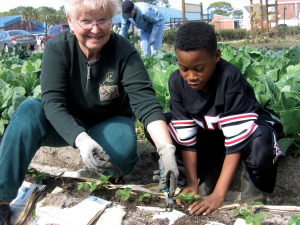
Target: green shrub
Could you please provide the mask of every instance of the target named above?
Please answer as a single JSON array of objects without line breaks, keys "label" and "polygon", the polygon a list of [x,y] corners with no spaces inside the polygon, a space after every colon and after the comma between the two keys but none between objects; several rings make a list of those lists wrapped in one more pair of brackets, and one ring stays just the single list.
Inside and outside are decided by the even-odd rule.
[{"label": "green shrub", "polygon": [[238,40],[247,39],[249,35],[249,31],[248,31],[245,29],[215,29],[215,32],[217,37],[217,41],[227,41]]},{"label": "green shrub", "polygon": [[176,29],[168,29],[164,31],[163,39],[163,43],[167,44],[168,45],[174,45],[175,35],[177,31]]}]

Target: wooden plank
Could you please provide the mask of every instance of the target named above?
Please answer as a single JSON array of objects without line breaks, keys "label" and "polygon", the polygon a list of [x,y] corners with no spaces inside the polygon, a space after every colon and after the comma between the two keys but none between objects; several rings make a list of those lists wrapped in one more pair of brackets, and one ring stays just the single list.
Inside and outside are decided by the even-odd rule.
[{"label": "wooden plank", "polygon": [[275,12],[268,12],[268,15],[275,15],[277,13]]},{"label": "wooden plank", "polygon": [[256,4],[250,4],[250,7],[258,7],[262,5],[263,4],[258,3]]}]

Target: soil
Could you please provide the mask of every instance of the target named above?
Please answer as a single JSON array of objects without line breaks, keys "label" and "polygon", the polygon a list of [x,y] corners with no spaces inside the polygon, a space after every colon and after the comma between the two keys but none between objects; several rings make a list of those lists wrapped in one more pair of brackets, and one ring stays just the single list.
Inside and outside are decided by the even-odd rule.
[{"label": "soil", "polygon": [[[165,199],[156,197],[143,198],[143,201],[138,201],[139,194],[131,194],[127,201],[123,201],[120,195],[116,194],[116,190],[110,190],[103,186],[91,193],[88,188],[78,190],[78,182],[81,180],[67,178],[57,179],[51,177],[43,180],[43,184],[47,185],[46,193],[43,197],[49,197],[44,205],[61,205],[65,207],[71,207],[80,202],[90,195],[92,195],[125,206],[126,212],[122,225],[140,224],[169,224],[168,219],[153,219],[153,213],[139,210],[135,206],[146,206],[166,208],[167,206]],[[279,164],[275,189],[274,193],[266,194],[267,198],[267,205],[288,206],[300,206],[300,185],[299,181],[300,177],[300,158],[295,158],[290,155],[283,156]],[[41,165],[43,169],[39,169],[40,172],[51,172],[55,167],[55,171],[75,171],[85,167],[81,160],[79,150],[71,147],[58,148],[42,147],[37,153],[32,161],[32,165]],[[148,141],[140,141],[138,145],[138,153],[140,158],[131,174],[124,176],[124,184],[144,184],[155,183],[152,179],[153,171],[158,168],[156,149]],[[186,207],[182,208],[176,205],[170,207],[187,214],[174,222],[178,225],[186,223],[192,224],[207,224],[208,220],[230,225],[234,224],[237,219],[243,217],[234,215],[233,210],[217,210],[206,216],[197,216],[189,215]],[[271,224],[275,225],[287,224],[287,221],[300,212],[277,212],[261,209],[256,212],[265,214],[265,218],[261,224]],[[233,180],[223,205],[229,205],[239,203],[240,197],[240,178],[241,164]],[[64,192],[64,196],[50,194],[53,189],[58,186],[63,188]],[[24,225],[29,225],[34,220],[35,216],[29,216]],[[26,177],[27,181],[32,182],[33,175],[28,173]]]}]

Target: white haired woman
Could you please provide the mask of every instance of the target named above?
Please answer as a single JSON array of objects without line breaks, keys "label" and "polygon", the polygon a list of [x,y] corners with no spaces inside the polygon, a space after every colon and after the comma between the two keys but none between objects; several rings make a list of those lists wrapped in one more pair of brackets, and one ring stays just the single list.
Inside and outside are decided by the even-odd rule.
[{"label": "white haired woman", "polygon": [[122,36],[111,32],[112,20],[118,9],[118,0],[65,0],[65,9],[70,29],[63,31],[48,41],[44,49],[41,78],[42,99],[33,98],[25,100],[18,108],[14,114],[4,134],[0,151],[0,214],[8,223],[10,215],[8,204],[16,197],[18,189],[24,180],[28,166],[38,149],[42,146],[62,147],[70,145],[79,149],[84,163],[88,168],[102,173],[106,175],[116,175],[114,164],[121,170],[123,176],[132,171],[139,157],[136,149],[137,145],[134,122],[132,116],[132,108],[137,117],[146,127],[161,155],[160,166],[163,170],[161,174],[160,189],[164,189],[169,182],[170,196],[174,194],[178,172],[174,156],[175,148],[172,143],[161,107],[157,99],[149,77],[140,56],[134,47]]}]

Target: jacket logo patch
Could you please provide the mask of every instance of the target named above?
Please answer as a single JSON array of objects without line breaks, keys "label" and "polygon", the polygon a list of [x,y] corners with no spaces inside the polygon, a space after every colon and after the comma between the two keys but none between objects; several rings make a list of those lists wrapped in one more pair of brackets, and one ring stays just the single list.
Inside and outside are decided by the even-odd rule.
[{"label": "jacket logo patch", "polygon": [[100,85],[99,92],[100,96],[100,100],[102,101],[106,101],[111,100],[115,98],[119,97],[118,86],[116,85],[109,86],[107,85]]},{"label": "jacket logo patch", "polygon": [[99,84],[100,86],[103,85],[104,86],[106,82],[109,83],[109,82],[113,82],[114,79],[113,72],[110,72],[106,74],[105,79],[103,83],[104,84]]},{"label": "jacket logo patch", "polygon": [[113,99],[117,97],[119,97],[118,86],[116,85],[112,85],[110,86],[104,83],[110,83],[114,81],[114,77],[113,72],[110,72],[106,74],[105,79],[103,82],[103,84],[99,84],[99,89],[100,101],[108,101]]}]

